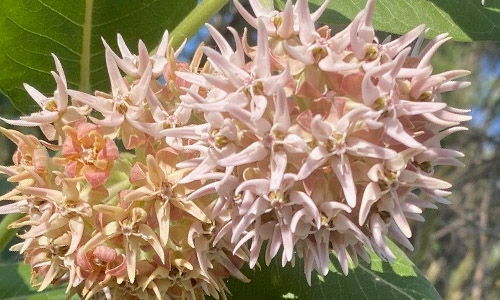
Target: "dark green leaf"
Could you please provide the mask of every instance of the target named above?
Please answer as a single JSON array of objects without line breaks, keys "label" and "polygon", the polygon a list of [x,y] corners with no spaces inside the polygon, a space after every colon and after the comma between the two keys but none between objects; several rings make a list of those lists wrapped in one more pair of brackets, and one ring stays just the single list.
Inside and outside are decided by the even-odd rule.
[{"label": "dark green leaf", "polygon": [[332,258],[333,263],[330,267],[330,273],[324,278],[314,273],[312,277],[312,286],[307,285],[303,271],[302,261],[298,261],[295,268],[289,266],[282,268],[279,259],[275,259],[269,267],[263,266],[261,271],[245,270],[252,282],[248,284],[242,283],[236,280],[229,280],[228,287],[232,294],[231,299],[246,300],[257,300],[264,299],[275,300],[279,299],[322,300],[340,299],[345,300],[363,300],[384,299],[398,300],[402,299],[409,300],[436,300],[441,298],[432,285],[399,248],[392,244],[391,248],[398,258],[395,262],[391,264],[382,260],[375,255],[371,254],[372,264],[361,263],[357,268],[351,268],[348,276],[344,276],[334,256]]},{"label": "dark green leaf", "polygon": [[15,235],[17,231],[16,229],[9,229],[8,226],[13,222],[17,220],[23,216],[20,214],[9,214],[7,215],[1,216],[0,220],[0,253],[5,249],[9,242]]},{"label": "dark green leaf", "polygon": [[[30,266],[20,263],[13,262],[9,263],[0,263],[0,299],[5,300],[62,300],[66,299],[65,288],[49,288],[41,292],[37,292],[34,288],[30,286],[30,275],[31,271]],[[79,299],[74,297],[71,299]]]},{"label": "dark green leaf", "polygon": [[[480,5],[482,0],[380,0],[376,2],[373,23],[376,30],[399,34],[403,34],[421,24],[425,24],[430,28],[429,37],[447,32],[457,41],[488,40],[500,41],[500,2],[493,0],[487,1],[485,6]],[[331,25],[344,25],[354,18],[358,12],[364,8],[367,0],[355,0],[335,1],[331,0],[329,5],[329,9],[319,21]],[[316,9],[325,0],[310,0],[312,9]],[[282,7],[287,0],[276,0],[278,7]]]},{"label": "dark green leaf", "polygon": [[[104,48],[101,40],[101,36],[116,50],[116,33],[121,33],[132,51],[136,52],[138,39],[142,39],[150,50],[158,44],[165,29],[171,30],[196,6],[196,0],[171,1],[155,0],[104,0],[100,1],[84,0],[65,1],[55,0],[29,0],[23,1],[5,0],[0,2],[0,65],[3,69],[0,73],[0,91],[7,95],[18,109],[24,112],[39,110],[24,89],[21,83],[26,82],[46,94],[51,94],[55,89],[55,84],[49,71],[56,70],[50,53],[56,54],[60,59],[66,74],[70,87],[91,91],[96,89],[109,90],[104,58]],[[84,32],[91,32],[88,36]],[[89,47],[84,46],[88,43]]]}]

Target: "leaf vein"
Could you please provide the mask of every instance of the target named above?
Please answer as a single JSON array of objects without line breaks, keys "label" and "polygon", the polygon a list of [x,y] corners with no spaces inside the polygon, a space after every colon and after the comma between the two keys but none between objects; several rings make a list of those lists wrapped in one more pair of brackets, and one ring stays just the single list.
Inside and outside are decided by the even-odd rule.
[{"label": "leaf vein", "polygon": [[158,1],[154,1],[147,3],[147,5],[137,10],[133,10],[128,14],[126,14],[120,15],[120,17],[113,19],[109,19],[109,21],[98,24],[93,24],[94,27],[97,27],[106,26],[113,23],[118,22],[118,21],[130,18],[135,15],[138,14],[140,15],[141,11],[143,11],[150,6],[155,2],[157,2]]},{"label": "leaf vein", "polygon": [[50,72],[35,68],[21,62],[15,59],[7,53],[6,54],[7,58],[8,58],[12,61],[28,69],[45,74],[50,74]]},{"label": "leaf vein", "polygon": [[35,32],[26,28],[17,22],[9,16],[8,15],[7,19],[24,31],[29,33],[46,39],[59,45],[68,50],[72,53],[76,55],[79,55],[79,53],[67,46],[58,41],[51,37],[40,33]]},{"label": "leaf vein", "polygon": [[365,298],[365,299],[369,300],[369,298],[367,294],[365,292],[361,283],[359,282],[358,277],[357,277],[355,272],[353,272],[354,280],[355,278],[356,282],[359,286],[362,293]]},{"label": "leaf vein", "polygon": [[399,287],[391,283],[383,278],[379,276],[373,272],[368,267],[367,269],[364,265],[360,264],[358,267],[365,270],[366,272],[375,278],[391,287],[392,289],[397,291],[408,298],[413,300],[414,298],[409,294]]},{"label": "leaf vein", "polygon": [[69,18],[62,13],[56,10],[52,7],[47,4],[41,0],[38,0],[39,3],[50,10],[57,14],[71,23],[79,27],[82,27],[83,25],[78,23],[75,21]]}]

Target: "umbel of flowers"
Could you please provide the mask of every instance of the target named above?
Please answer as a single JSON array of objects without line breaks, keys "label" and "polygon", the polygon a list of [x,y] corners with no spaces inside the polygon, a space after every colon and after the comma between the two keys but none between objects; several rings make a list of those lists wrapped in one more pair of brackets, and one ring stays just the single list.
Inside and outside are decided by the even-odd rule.
[{"label": "umbel of flowers", "polygon": [[[46,140],[1,127],[0,131],[18,146],[11,166],[0,166],[0,170],[16,187],[1,197],[0,214],[21,213],[25,216],[9,226],[20,229],[21,242],[10,249],[21,253],[32,268],[32,284],[42,290],[51,284],[67,284],[67,291],[87,299],[203,299],[207,295],[225,299],[228,291],[224,280],[231,276],[243,281],[249,280],[239,271],[244,264],[255,267],[260,254],[265,252],[265,264],[280,258],[283,265],[302,257],[308,282],[314,269],[321,275],[327,275],[332,250],[346,274],[349,261],[369,260],[369,250],[388,260],[395,259],[387,244],[388,237],[411,249],[409,219],[420,220],[423,208],[436,208],[434,202],[444,202],[451,184],[433,176],[436,165],[459,165],[460,152],[440,147],[441,140],[452,133],[466,129],[458,124],[469,119],[467,111],[451,108],[441,101],[441,93],[466,87],[469,83],[454,80],[469,73],[460,69],[433,75],[431,57],[448,38],[445,34],[436,37],[421,49],[425,29],[423,25],[392,41],[379,42],[370,23],[375,1],[369,0],[365,9],[342,31],[334,34],[328,26],[316,28],[315,23],[326,8],[327,2],[311,14],[306,0],[288,1],[282,12],[262,7],[258,0],[251,0],[253,15],[235,1],[238,11],[257,32],[257,45],[251,46],[244,31],[242,38],[232,27],[235,49],[211,25],[207,26],[220,51],[200,46],[190,64],[175,60],[180,50],[171,49],[166,33],[156,54],[150,55],[142,41],[133,55],[118,35],[119,55],[104,42],[111,91],[88,94],[68,88],[62,66],[55,55],[56,72],[52,72],[57,86],[53,96],[46,97],[28,84],[25,88],[42,110],[6,123],[22,126],[40,126]],[[204,53],[208,63],[199,66]]]}]

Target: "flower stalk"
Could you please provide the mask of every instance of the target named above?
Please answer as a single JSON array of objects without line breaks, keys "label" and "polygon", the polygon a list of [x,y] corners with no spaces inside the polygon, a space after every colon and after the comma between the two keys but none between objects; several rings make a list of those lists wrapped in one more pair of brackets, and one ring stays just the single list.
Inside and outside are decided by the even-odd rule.
[{"label": "flower stalk", "polygon": [[215,14],[221,10],[223,6],[227,4],[229,0],[203,0],[172,30],[170,35],[171,39],[172,47],[175,48],[179,47],[185,40],[195,35],[202,26],[212,18]]}]

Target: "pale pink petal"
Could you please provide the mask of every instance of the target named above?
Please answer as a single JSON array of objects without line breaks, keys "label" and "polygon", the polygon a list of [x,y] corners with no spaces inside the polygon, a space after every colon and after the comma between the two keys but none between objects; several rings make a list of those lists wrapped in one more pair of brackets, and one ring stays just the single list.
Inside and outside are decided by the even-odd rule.
[{"label": "pale pink petal", "polygon": [[313,23],[317,22],[320,17],[328,7],[330,0],[325,0],[317,10],[310,15],[311,19]]},{"label": "pale pink petal", "polygon": [[54,94],[54,100],[56,104],[58,112],[63,112],[66,110],[68,102],[68,96],[67,91],[66,84],[65,80],[64,83],[61,78],[55,72],[51,72],[57,84],[57,89]]},{"label": "pale pink petal", "polygon": [[307,150],[307,143],[300,137],[294,134],[288,134],[283,141],[283,145],[285,150],[290,153],[305,153]]},{"label": "pale pink petal", "polygon": [[398,226],[393,223],[391,223],[388,235],[391,239],[393,239],[406,248],[410,251],[414,251],[414,247],[413,246],[406,236],[402,233]]},{"label": "pale pink petal", "polygon": [[246,180],[240,183],[236,189],[234,194],[239,194],[243,192],[244,191],[249,191],[257,195],[265,195],[269,193],[271,191],[269,183],[270,183],[268,179],[260,178],[256,179],[254,179]]},{"label": "pale pink petal", "polygon": [[441,45],[442,45],[447,41],[451,39],[451,37],[448,37],[448,33],[444,33],[437,36],[428,43],[424,49],[419,55],[420,61],[417,67],[418,68],[422,68],[431,65],[431,60],[433,57],[435,53]]},{"label": "pale pink petal", "polygon": [[63,84],[64,82],[64,87],[66,87],[66,79],[64,71],[62,66],[59,60],[55,54],[51,53],[52,57],[53,57],[57,72],[62,82]]},{"label": "pale pink petal", "polygon": [[96,96],[92,96],[88,94],[79,91],[73,90],[68,90],[68,94],[74,99],[81,103],[86,104],[92,107],[93,107],[97,106],[102,99],[98,99],[98,97]]},{"label": "pale pink petal", "polygon": [[279,189],[279,188],[282,183],[287,164],[287,154],[283,151],[277,151],[272,155],[271,160],[271,171],[270,184],[269,188],[271,191],[275,191]]},{"label": "pale pink petal", "polygon": [[78,247],[80,244],[84,231],[85,225],[83,220],[81,216],[75,216],[69,220],[69,225],[71,232],[71,243],[65,255],[69,255],[76,251]]},{"label": "pale pink petal", "polygon": [[155,251],[156,253],[160,258],[163,264],[164,262],[165,264],[164,258],[165,260],[165,254],[157,235],[151,228],[145,224],[139,224],[138,231],[146,237],[147,237],[146,240],[151,246]]},{"label": "pale pink petal", "polygon": [[414,172],[407,170],[402,170],[400,176],[399,180],[404,183],[408,185],[412,185],[424,187],[430,189],[447,189],[451,188],[451,184],[445,181]]},{"label": "pale pink petal", "polygon": [[266,265],[270,265],[270,260],[275,257],[279,250],[283,242],[281,233],[280,226],[277,222],[274,226],[273,235],[272,233],[272,238],[268,246],[268,251],[266,251],[266,255],[265,259]]},{"label": "pale pink petal", "polygon": [[379,253],[384,256],[388,261],[393,261],[396,257],[387,245],[384,236],[386,225],[382,219],[378,214],[372,214],[370,220],[370,226],[374,241],[377,247],[383,252]]},{"label": "pale pink petal", "polygon": [[283,44],[284,47],[290,57],[297,60],[306,65],[312,65],[314,62],[314,57],[310,51],[306,51],[306,47],[301,45],[295,46],[291,46],[287,44]]},{"label": "pale pink petal", "polygon": [[118,111],[114,111],[114,112],[108,115],[103,119],[102,120],[91,117],[89,118],[96,124],[105,127],[115,127],[119,126],[123,124],[125,120],[125,116],[119,112]]},{"label": "pale pink petal", "polygon": [[259,161],[263,159],[267,156],[268,152],[267,148],[260,142],[255,142],[250,145],[241,151],[228,157],[218,160],[217,163],[221,166],[236,166],[255,162]]},{"label": "pale pink petal", "polygon": [[385,125],[385,133],[389,136],[407,146],[411,148],[423,148],[423,145],[421,144],[406,132],[404,128],[397,118],[386,118],[382,121]]},{"label": "pale pink petal", "polygon": [[336,216],[340,211],[344,211],[348,213],[352,211],[351,207],[343,203],[335,201],[327,201],[320,204],[320,211],[330,218],[332,218]]},{"label": "pale pink petal", "polygon": [[347,158],[343,159],[337,156],[333,156],[331,159],[331,165],[332,169],[336,175],[341,185],[347,202],[350,207],[355,207],[357,202],[356,197],[356,189],[350,164]]},{"label": "pale pink petal", "polygon": [[[205,26],[208,30],[213,39],[217,45],[219,50],[224,58],[225,58],[230,61],[232,59],[230,59],[234,53],[233,49],[231,47],[225,37],[222,36],[217,30],[217,29],[210,24],[205,22]],[[242,67],[242,65],[238,64],[239,67]]]},{"label": "pale pink petal", "polygon": [[371,208],[374,203],[379,199],[381,195],[381,191],[379,186],[378,183],[374,182],[369,182],[364,191],[360,207],[359,216],[359,226],[363,226],[367,218]]},{"label": "pale pink petal", "polygon": [[142,81],[142,77],[148,77],[150,80],[152,73],[150,73],[147,75],[145,71],[149,64],[151,66],[149,54],[145,45],[142,40],[139,40],[138,45],[138,49],[139,53],[138,58],[138,73],[141,74],[141,79]]},{"label": "pale pink petal", "polygon": [[436,102],[417,102],[402,100],[400,100],[398,104],[398,112],[402,115],[417,115],[425,113],[430,113],[438,111],[443,109],[447,106],[446,103]]},{"label": "pale pink petal", "polygon": [[[52,123],[58,120],[59,118],[59,112],[55,111],[51,111],[43,110],[43,111],[31,114],[32,115],[26,116],[21,116],[20,118],[21,120],[27,122],[24,124],[34,123],[43,124]],[[9,123],[13,125],[12,121],[6,122]]]},{"label": "pale pink petal", "polygon": [[257,30],[258,28],[257,44],[256,55],[253,62],[253,72],[260,78],[267,78],[270,74],[270,58],[268,46],[268,37],[266,29],[263,22],[260,18],[258,21],[258,25]]},{"label": "pale pink petal", "polygon": [[[287,0],[285,7],[282,13],[282,22],[277,31],[278,36],[285,39],[289,37],[293,34],[294,30],[294,18],[293,5],[291,0]],[[313,20],[314,22],[317,20]],[[328,2],[330,1],[325,1]]]},{"label": "pale pink petal", "polygon": [[130,98],[135,105],[142,105],[143,102],[145,102],[146,95],[148,91],[150,82],[151,80],[152,71],[151,64],[148,64],[139,82],[131,88],[130,93]]},{"label": "pale pink petal", "polygon": [[285,92],[282,88],[278,88],[277,95],[274,99],[275,108],[275,112],[273,118],[273,128],[283,133],[287,132],[290,126],[290,114],[288,109],[287,100]]},{"label": "pale pink petal", "polygon": [[234,0],[233,2],[240,15],[241,15],[249,25],[255,28],[257,28],[257,18],[256,18],[249,13],[238,0]]},{"label": "pale pink petal", "polygon": [[400,204],[400,200],[396,192],[392,192],[393,196],[394,206],[391,212],[391,216],[394,221],[403,234],[408,238],[412,237],[412,233],[410,227],[406,218],[401,208]]},{"label": "pale pink petal", "polygon": [[43,110],[44,108],[45,102],[48,98],[41,93],[37,90],[31,86],[25,83],[23,85],[25,89],[28,93],[37,103]]},{"label": "pale pink petal", "polygon": [[297,180],[303,180],[325,163],[330,155],[330,154],[326,148],[322,146],[318,146],[313,149],[302,166],[297,174]]},{"label": "pale pink petal", "polygon": [[353,155],[360,156],[364,156],[383,159],[389,159],[393,158],[397,156],[397,152],[389,148],[382,147],[368,142],[362,139],[354,137],[350,137],[347,141],[348,147],[348,151]]},{"label": "pale pink petal", "polygon": [[325,141],[329,139],[332,134],[332,129],[328,123],[321,120],[321,115],[315,115],[312,120],[311,123],[311,131],[313,135],[317,140],[321,141]]},{"label": "pale pink petal", "polygon": [[425,30],[426,26],[423,24],[421,24],[402,36],[396,39],[395,40],[385,44],[383,44],[383,47],[386,53],[392,58],[394,57],[401,51],[419,37],[421,33]]},{"label": "pale pink petal", "polygon": [[265,96],[261,95],[255,95],[252,97],[251,108],[251,120],[254,121],[261,119],[263,115],[265,112],[267,105],[267,99]]},{"label": "pale pink petal", "polygon": [[307,45],[313,43],[317,38],[315,29],[314,22],[311,18],[311,16],[307,0],[298,0],[295,6],[297,11],[298,19],[299,34],[299,38],[303,45]]},{"label": "pale pink petal", "polygon": [[1,120],[8,124],[16,126],[24,126],[31,127],[40,126],[40,124],[39,122],[35,122],[23,120],[13,120],[7,119],[0,117],[0,121]]},{"label": "pale pink petal", "polygon": [[220,54],[216,51],[207,47],[203,48],[205,54],[209,60],[213,63],[214,67],[220,69],[232,84],[236,88],[240,87],[244,85],[244,80],[250,75],[238,67],[233,65],[228,61]]},{"label": "pale pink petal", "polygon": [[287,261],[291,261],[293,257],[294,249],[294,239],[293,234],[290,228],[290,225],[285,225],[283,224],[280,226],[281,230],[281,237],[283,244],[283,254],[286,260]]},{"label": "pale pink petal", "polygon": [[122,76],[113,57],[113,52],[107,48],[105,52],[106,54],[106,64],[108,71],[109,76],[112,89],[112,94],[115,96],[120,95],[124,95],[129,91]]},{"label": "pale pink petal", "polygon": [[372,77],[380,77],[384,74],[389,72],[396,66],[396,62],[392,61],[373,68],[367,71],[363,78],[362,83],[362,94],[363,100],[365,104],[371,107],[378,98],[382,96],[377,86],[372,82]]},{"label": "pale pink petal", "polygon": [[127,237],[127,240],[124,246],[125,250],[125,257],[127,269],[127,274],[129,279],[131,283],[135,283],[136,272],[136,268],[137,254],[139,253],[136,253],[135,249],[139,249],[139,245],[136,239],[128,239]]}]

